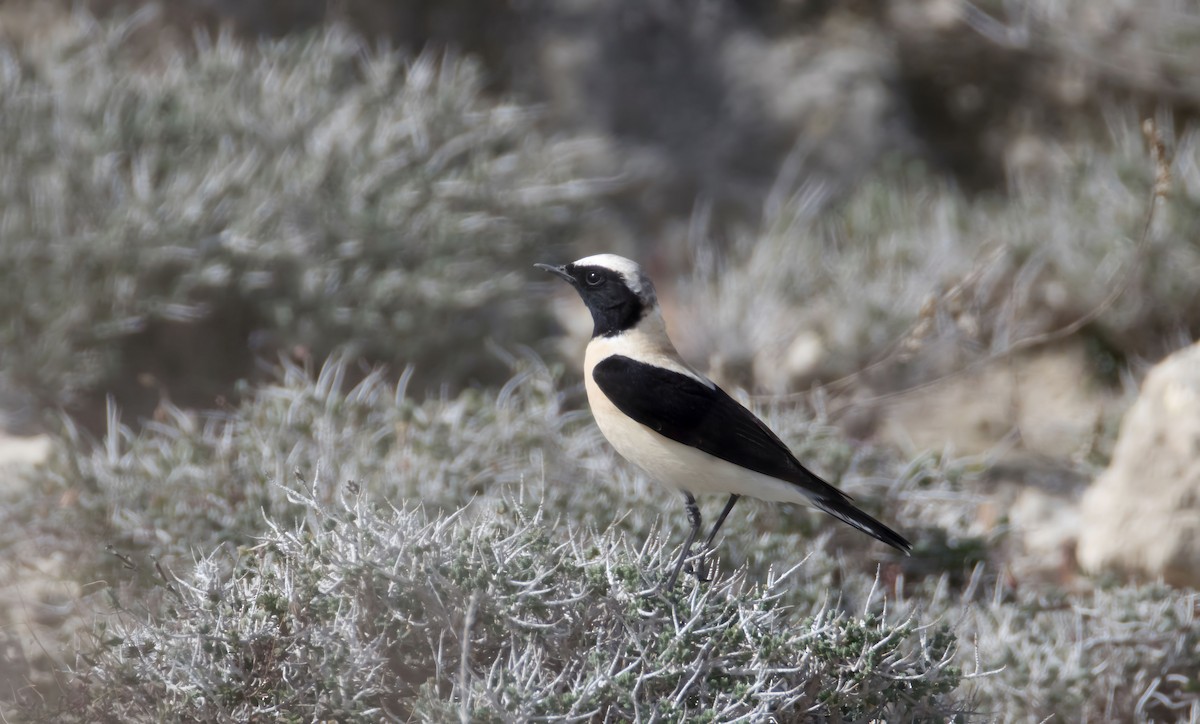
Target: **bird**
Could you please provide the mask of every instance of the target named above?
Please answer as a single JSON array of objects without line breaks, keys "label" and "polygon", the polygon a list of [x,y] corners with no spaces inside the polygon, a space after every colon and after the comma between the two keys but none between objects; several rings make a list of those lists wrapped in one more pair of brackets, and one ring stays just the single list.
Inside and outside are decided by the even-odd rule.
[{"label": "bird", "polygon": [[[913,547],[906,538],[853,505],[851,498],[802,465],[785,443],[756,415],[683,360],[669,338],[654,284],[635,261],[610,253],[589,256],[564,265],[534,264],[538,268],[563,279],[577,291],[592,316],[593,332],[584,355],[584,383],[589,406],[599,430],[620,455],[659,482],[682,493],[690,528],[677,562],[654,591],[673,589],[703,524],[695,495],[718,493],[730,496],[701,548],[701,557],[711,549],[717,534],[740,497],[747,496],[770,502],[802,504],[817,508],[908,555]],[[689,571],[705,581],[701,567]]]}]

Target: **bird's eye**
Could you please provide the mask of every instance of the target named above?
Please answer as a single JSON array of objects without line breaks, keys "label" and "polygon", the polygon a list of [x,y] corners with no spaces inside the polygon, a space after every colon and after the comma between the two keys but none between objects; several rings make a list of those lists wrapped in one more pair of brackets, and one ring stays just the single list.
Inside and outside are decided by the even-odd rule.
[{"label": "bird's eye", "polygon": [[590,271],[586,274],[585,279],[586,283],[591,286],[596,286],[601,284],[604,280],[603,276],[598,271]]}]

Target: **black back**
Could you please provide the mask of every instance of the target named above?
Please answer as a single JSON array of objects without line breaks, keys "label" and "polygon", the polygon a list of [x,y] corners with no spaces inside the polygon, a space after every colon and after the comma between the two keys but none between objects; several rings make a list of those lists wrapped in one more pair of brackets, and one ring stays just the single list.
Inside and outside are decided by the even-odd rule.
[{"label": "black back", "polygon": [[799,485],[815,495],[845,496],[805,468],[778,437],[756,416],[718,387],[706,385],[690,376],[614,354],[595,366],[592,375],[598,386],[619,410],[638,422],[669,438],[750,470]]},{"label": "black back", "polygon": [[848,496],[805,468],[778,437],[756,416],[718,387],[707,385],[687,375],[614,354],[594,366],[592,376],[600,389],[622,413],[666,437],[747,469],[791,483],[804,490],[813,505],[848,524],[905,553],[912,549],[911,543],[895,531],[856,507]]}]

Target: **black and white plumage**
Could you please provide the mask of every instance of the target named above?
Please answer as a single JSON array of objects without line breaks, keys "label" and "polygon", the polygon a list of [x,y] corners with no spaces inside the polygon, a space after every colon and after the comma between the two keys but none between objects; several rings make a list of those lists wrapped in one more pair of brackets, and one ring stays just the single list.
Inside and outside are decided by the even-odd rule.
[{"label": "black and white plumage", "polygon": [[601,432],[621,455],[659,481],[684,493],[691,529],[677,564],[662,586],[673,587],[702,522],[695,493],[723,493],[731,496],[704,544],[707,550],[736,501],[743,495],[768,501],[809,504],[907,554],[912,545],[903,537],[854,506],[849,497],[806,469],[786,446],[761,420],[681,359],[669,339],[653,285],[635,262],[613,254],[600,254],[563,266],[535,265],[568,281],[579,293],[594,319],[593,335],[585,353],[584,378],[589,404]]}]

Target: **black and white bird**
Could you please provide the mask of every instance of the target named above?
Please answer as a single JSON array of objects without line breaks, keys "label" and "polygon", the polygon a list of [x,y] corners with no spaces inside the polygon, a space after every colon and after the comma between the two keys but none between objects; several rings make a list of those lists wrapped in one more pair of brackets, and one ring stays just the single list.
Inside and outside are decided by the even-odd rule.
[{"label": "black and white bird", "polygon": [[598,427],[617,452],[660,482],[681,491],[684,497],[691,528],[676,565],[658,589],[672,589],[703,523],[694,494],[722,493],[730,496],[701,550],[707,551],[740,496],[813,506],[903,552],[909,553],[912,544],[899,534],[854,506],[849,497],[805,468],[783,442],[759,418],[682,360],[670,341],[652,283],[635,262],[614,254],[599,254],[560,267],[541,263],[534,266],[561,277],[576,289],[593,317],[594,329],[585,353],[584,376],[587,398]]}]

